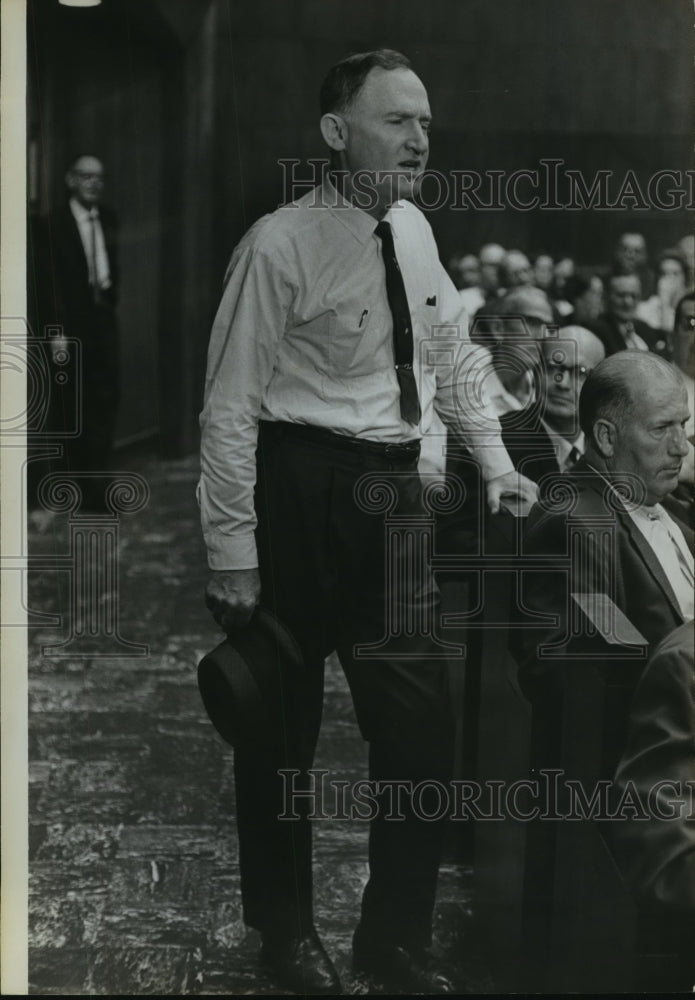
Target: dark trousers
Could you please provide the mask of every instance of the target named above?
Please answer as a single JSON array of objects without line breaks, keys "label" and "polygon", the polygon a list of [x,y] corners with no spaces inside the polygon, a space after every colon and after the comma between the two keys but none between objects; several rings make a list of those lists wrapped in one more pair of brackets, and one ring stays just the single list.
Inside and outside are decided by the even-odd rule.
[{"label": "dark trousers", "polygon": [[82,353],[82,376],[74,390],[79,393],[80,433],[76,438],[68,440],[66,450],[66,464],[69,471],[80,472],[98,472],[111,470],[113,439],[120,398],[120,377],[119,332],[115,312],[109,304],[94,305],[89,330],[81,337]]},{"label": "dark trousers", "polygon": [[[286,425],[262,424],[259,438],[256,507],[259,524],[257,532],[263,605],[273,610],[298,641],[308,670],[301,682],[285,682],[283,717],[274,742],[236,748],[235,769],[243,907],[246,922],[266,933],[303,933],[313,925],[310,804],[298,799],[299,820],[277,819],[284,810],[282,769],[299,769],[303,781],[313,762],[322,712],[324,659],[336,649],[348,681],[362,735],[368,740],[371,781],[447,782],[451,773],[453,750],[447,663],[433,638],[415,628],[381,656],[356,656],[356,647],[380,641],[387,632],[387,621],[416,622],[424,608],[434,615],[439,597],[429,574],[406,574],[404,551],[394,545],[387,553],[384,513],[365,510],[355,496],[355,485],[365,473],[376,472],[397,497],[397,514],[419,513],[421,488],[415,458],[404,461],[300,438]],[[417,816],[408,794],[402,799],[404,819],[387,818],[390,791],[386,788],[370,825],[369,878],[362,901],[361,923],[367,932],[385,941],[417,947],[428,945],[445,818],[432,821]],[[387,568],[401,580],[397,594],[387,588]],[[437,812],[430,801],[427,813]]]},{"label": "dark trousers", "polygon": [[[103,508],[105,492],[114,463],[113,444],[120,399],[120,359],[118,322],[113,306],[106,303],[94,305],[81,324],[66,325],[65,334],[70,340],[66,363],[55,364],[46,347],[46,358],[51,379],[50,406],[46,425],[51,441],[62,444],[62,455],[46,462],[39,460],[31,463],[28,476],[31,502],[35,500],[38,483],[49,472],[75,477],[79,484],[85,507],[97,509]],[[77,341],[78,349],[74,348],[72,341]]]}]

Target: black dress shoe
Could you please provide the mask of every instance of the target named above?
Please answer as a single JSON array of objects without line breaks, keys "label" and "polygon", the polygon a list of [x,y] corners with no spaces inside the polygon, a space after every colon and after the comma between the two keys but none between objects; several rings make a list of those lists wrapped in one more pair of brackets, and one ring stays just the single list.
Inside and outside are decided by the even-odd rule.
[{"label": "black dress shoe", "polygon": [[324,994],[341,994],[341,986],[337,973],[315,930],[301,938],[294,937],[290,938],[264,935],[261,951],[261,961],[268,966],[281,986],[299,994],[311,995]]},{"label": "black dress shoe", "polygon": [[382,943],[377,940],[370,940],[358,926],[353,937],[353,965],[356,970],[364,973],[390,991],[408,993],[418,993],[431,995],[448,994],[459,992],[453,979],[426,949],[411,950],[403,946]]}]

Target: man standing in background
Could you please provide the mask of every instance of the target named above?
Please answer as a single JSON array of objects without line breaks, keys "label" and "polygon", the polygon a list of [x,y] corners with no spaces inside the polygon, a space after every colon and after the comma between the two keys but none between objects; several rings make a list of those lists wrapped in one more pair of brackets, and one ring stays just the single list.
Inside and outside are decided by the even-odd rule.
[{"label": "man standing in background", "polygon": [[67,202],[48,218],[44,250],[45,316],[62,329],[62,335],[50,338],[53,364],[63,364],[69,339],[80,343],[80,373],[73,367],[65,387],[57,390],[52,419],[54,432],[60,434],[63,415],[75,412],[73,394],[78,392],[79,435],[65,440],[64,472],[81,474],[79,481],[83,496],[83,508],[103,509],[103,486],[99,484],[99,472],[108,472],[112,462],[113,439],[120,395],[119,336],[116,310],[118,293],[117,217],[115,213],[102,203],[105,176],[102,161],[91,155],[82,155],[75,160],[66,173]]}]

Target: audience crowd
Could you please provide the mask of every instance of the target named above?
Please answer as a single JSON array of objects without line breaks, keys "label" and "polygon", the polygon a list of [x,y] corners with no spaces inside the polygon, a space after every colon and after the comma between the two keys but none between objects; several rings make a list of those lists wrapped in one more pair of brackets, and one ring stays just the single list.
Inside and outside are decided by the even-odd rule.
[{"label": "audience crowd", "polygon": [[[695,237],[685,236],[678,244],[651,255],[643,234],[627,231],[619,237],[607,266],[588,268],[541,251],[532,255],[494,243],[450,259],[448,269],[469,314],[469,334],[484,356],[485,388],[498,414],[505,446],[516,469],[539,485],[539,496],[523,523],[524,555],[540,560],[516,585],[516,628],[510,631],[510,648],[517,662],[520,687],[533,708],[532,767],[567,767],[580,758],[584,780],[610,781],[614,804],[632,794],[634,810],[601,830],[612,859],[637,904],[646,951],[656,952],[656,934],[669,937],[668,973],[681,988],[695,977],[695,827],[691,793],[695,785],[695,665],[693,658],[693,571],[695,487],[693,404],[695,380]],[[465,551],[478,545],[475,511],[480,490],[479,472],[469,452],[449,440],[445,472],[463,481],[470,508],[444,524],[444,544]],[[588,713],[574,736],[569,735],[582,704]]]}]

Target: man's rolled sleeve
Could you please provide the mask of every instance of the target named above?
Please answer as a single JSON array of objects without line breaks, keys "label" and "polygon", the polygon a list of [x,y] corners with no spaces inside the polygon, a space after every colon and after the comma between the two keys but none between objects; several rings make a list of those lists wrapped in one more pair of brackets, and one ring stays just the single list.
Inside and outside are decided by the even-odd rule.
[{"label": "man's rolled sleeve", "polygon": [[248,243],[235,251],[228,270],[222,299],[214,322],[209,345],[204,404],[200,419],[201,433],[201,472],[197,495],[200,506],[202,527],[210,568],[214,570],[250,569],[258,566],[254,533],[257,521],[254,508],[258,420],[265,392],[273,374],[278,344],[285,330],[293,293],[281,255],[277,252],[271,255]]},{"label": "man's rolled sleeve", "polygon": [[489,375],[491,368],[489,352],[469,340],[467,316],[458,292],[442,267],[439,294],[441,322],[458,330],[458,336],[451,341],[452,361],[451,365],[438,365],[436,373],[437,382],[434,406],[443,423],[456,437],[461,438],[479,463],[484,480],[488,481],[513,471],[514,466],[502,441],[500,424],[489,391]]}]

